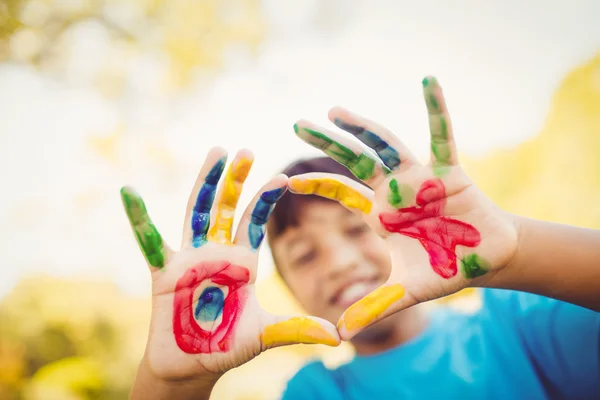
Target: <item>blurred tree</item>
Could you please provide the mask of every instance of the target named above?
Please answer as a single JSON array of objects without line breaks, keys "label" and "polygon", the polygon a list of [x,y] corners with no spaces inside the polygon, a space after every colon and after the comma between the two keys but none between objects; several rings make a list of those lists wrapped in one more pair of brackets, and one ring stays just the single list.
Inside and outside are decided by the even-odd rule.
[{"label": "blurred tree", "polygon": [[[225,57],[232,46],[238,46],[250,53],[254,53],[264,37],[265,27],[259,0],[86,0],[74,1],[52,0],[1,0],[0,5],[0,62],[10,61],[30,64],[41,70],[57,72],[68,68],[69,56],[94,39],[102,38],[107,44],[108,52],[98,65],[92,78],[107,95],[118,95],[128,74],[132,59],[153,58],[166,65],[166,81],[169,88],[181,88],[188,84],[196,70],[217,69],[223,65]],[[75,73],[70,65],[69,75]]]},{"label": "blurred tree", "polygon": [[24,279],[0,304],[0,394],[2,398],[13,399],[113,399],[126,398],[135,373],[136,366],[143,351],[150,308],[149,299],[139,300],[124,296],[113,283],[71,279],[65,280],[46,277]]}]

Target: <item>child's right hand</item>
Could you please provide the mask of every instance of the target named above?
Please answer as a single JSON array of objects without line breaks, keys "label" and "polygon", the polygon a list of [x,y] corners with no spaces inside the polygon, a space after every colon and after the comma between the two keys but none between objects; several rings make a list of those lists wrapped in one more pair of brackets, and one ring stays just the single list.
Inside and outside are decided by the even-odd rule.
[{"label": "child's right hand", "polygon": [[232,227],[235,210],[242,187],[252,163],[252,154],[248,151],[240,151],[228,170],[213,208],[213,200],[226,160],[226,153],[219,147],[210,151],[200,172],[188,203],[181,250],[174,252],[163,240],[147,214],[144,203],[136,192],[125,186],[121,191],[122,200],[139,245],[149,265],[152,276],[152,315],[145,357],[145,361],[155,377],[167,381],[183,381],[198,378],[217,377],[226,371],[250,360],[266,349],[282,345],[300,343],[319,343],[336,346],[340,341],[335,327],[325,320],[309,317],[281,317],[272,315],[262,310],[257,301],[254,290],[259,249],[264,235],[264,226],[275,203],[286,190],[287,177],[280,175],[270,180],[255,197],[242,217],[236,236],[232,241]]}]

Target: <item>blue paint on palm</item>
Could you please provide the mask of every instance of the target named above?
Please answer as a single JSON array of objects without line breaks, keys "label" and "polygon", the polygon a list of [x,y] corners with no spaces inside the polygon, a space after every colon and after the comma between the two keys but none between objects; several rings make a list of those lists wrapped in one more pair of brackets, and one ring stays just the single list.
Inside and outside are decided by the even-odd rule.
[{"label": "blue paint on palm", "polygon": [[275,204],[285,192],[285,188],[279,188],[268,191],[262,193],[253,210],[249,227],[249,237],[251,245],[254,250],[258,249],[264,237],[265,227],[264,227],[273,209]]},{"label": "blue paint on palm", "polygon": [[196,320],[211,322],[215,321],[221,314],[224,306],[224,293],[220,288],[214,287],[206,287],[198,299],[194,313],[194,316]]},{"label": "blue paint on palm", "polygon": [[337,118],[334,121],[335,125],[344,130],[350,133],[356,137],[362,142],[375,151],[387,167],[393,170],[400,165],[400,158],[398,152],[384,140],[374,133],[362,127],[346,123],[342,120]]},{"label": "blue paint on palm", "polygon": [[207,175],[204,183],[199,191],[195,205],[192,212],[191,224],[192,228],[193,236],[192,240],[193,246],[197,248],[206,243],[206,235],[209,227],[210,219],[210,212],[214,199],[218,182],[223,172],[226,159],[224,156],[216,162]]}]

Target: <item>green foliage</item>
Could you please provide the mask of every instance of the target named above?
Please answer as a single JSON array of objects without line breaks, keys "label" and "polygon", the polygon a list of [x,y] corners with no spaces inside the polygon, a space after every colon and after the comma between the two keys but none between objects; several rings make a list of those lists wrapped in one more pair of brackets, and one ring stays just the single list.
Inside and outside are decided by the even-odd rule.
[{"label": "green foliage", "polygon": [[114,399],[127,398],[130,386],[133,381],[137,364],[143,352],[150,309],[149,298],[143,301],[126,297],[111,283],[38,277],[23,280],[0,304],[0,392],[1,398],[28,399]]},{"label": "green foliage", "polygon": [[81,28],[92,28],[109,42],[109,50],[94,80],[106,95],[119,96],[133,61],[151,58],[167,65],[164,81],[166,89],[180,89],[186,86],[196,72],[217,69],[223,65],[225,55],[233,45],[250,53],[255,53],[265,34],[265,25],[259,0],[88,0],[74,1],[52,0],[1,0],[0,5],[0,62],[7,61],[26,63],[42,70],[48,70],[58,73],[62,72],[68,59],[76,48],[75,43]]}]

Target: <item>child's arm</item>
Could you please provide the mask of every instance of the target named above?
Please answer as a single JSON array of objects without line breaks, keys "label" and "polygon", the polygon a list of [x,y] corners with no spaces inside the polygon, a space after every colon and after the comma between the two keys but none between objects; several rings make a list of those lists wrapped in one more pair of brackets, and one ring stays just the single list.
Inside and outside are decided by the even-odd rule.
[{"label": "child's arm", "polygon": [[254,157],[249,151],[240,151],[226,172],[223,184],[217,192],[217,187],[225,166],[226,154],[222,149],[217,148],[210,151],[194,186],[187,208],[181,249],[175,252],[165,243],[150,219],[140,195],[128,187],[122,189],[121,194],[128,218],[152,274],[152,312],[146,350],[131,395],[133,399],[156,400],[208,399],[219,376],[228,370],[243,364],[269,348],[296,343],[320,343],[334,346],[339,344],[340,340],[334,326],[319,318],[274,316],[261,309],[255,295],[254,283],[256,278],[258,254],[264,235],[264,226],[274,205],[286,189],[287,177],[280,175],[270,180],[253,199],[240,221],[236,236],[231,236],[236,205]]},{"label": "child's arm", "polygon": [[390,277],[384,285],[348,308],[337,323],[342,339],[348,339],[366,327],[391,314],[416,304],[448,295],[467,287],[493,286],[533,291],[599,309],[600,277],[599,234],[581,229],[564,227],[517,218],[501,210],[480,191],[461,168],[448,111],[441,88],[435,78],[429,77],[422,82],[430,125],[431,161],[424,166],[396,135],[377,123],[338,107],[330,111],[329,118],[335,125],[358,139],[362,144],[342,133],[329,130],[302,119],[294,127],[298,137],[344,165],[368,187],[342,176],[314,173],[291,177],[288,184],[291,191],[302,194],[314,194],[335,199],[350,210],[364,216],[365,220],[386,242],[392,262]]},{"label": "child's arm", "polygon": [[500,272],[487,281],[481,282],[481,286],[518,290],[534,293],[566,301],[595,310],[600,312],[600,231],[541,221],[520,217],[516,217],[518,229],[518,241],[517,250],[511,262]]}]

